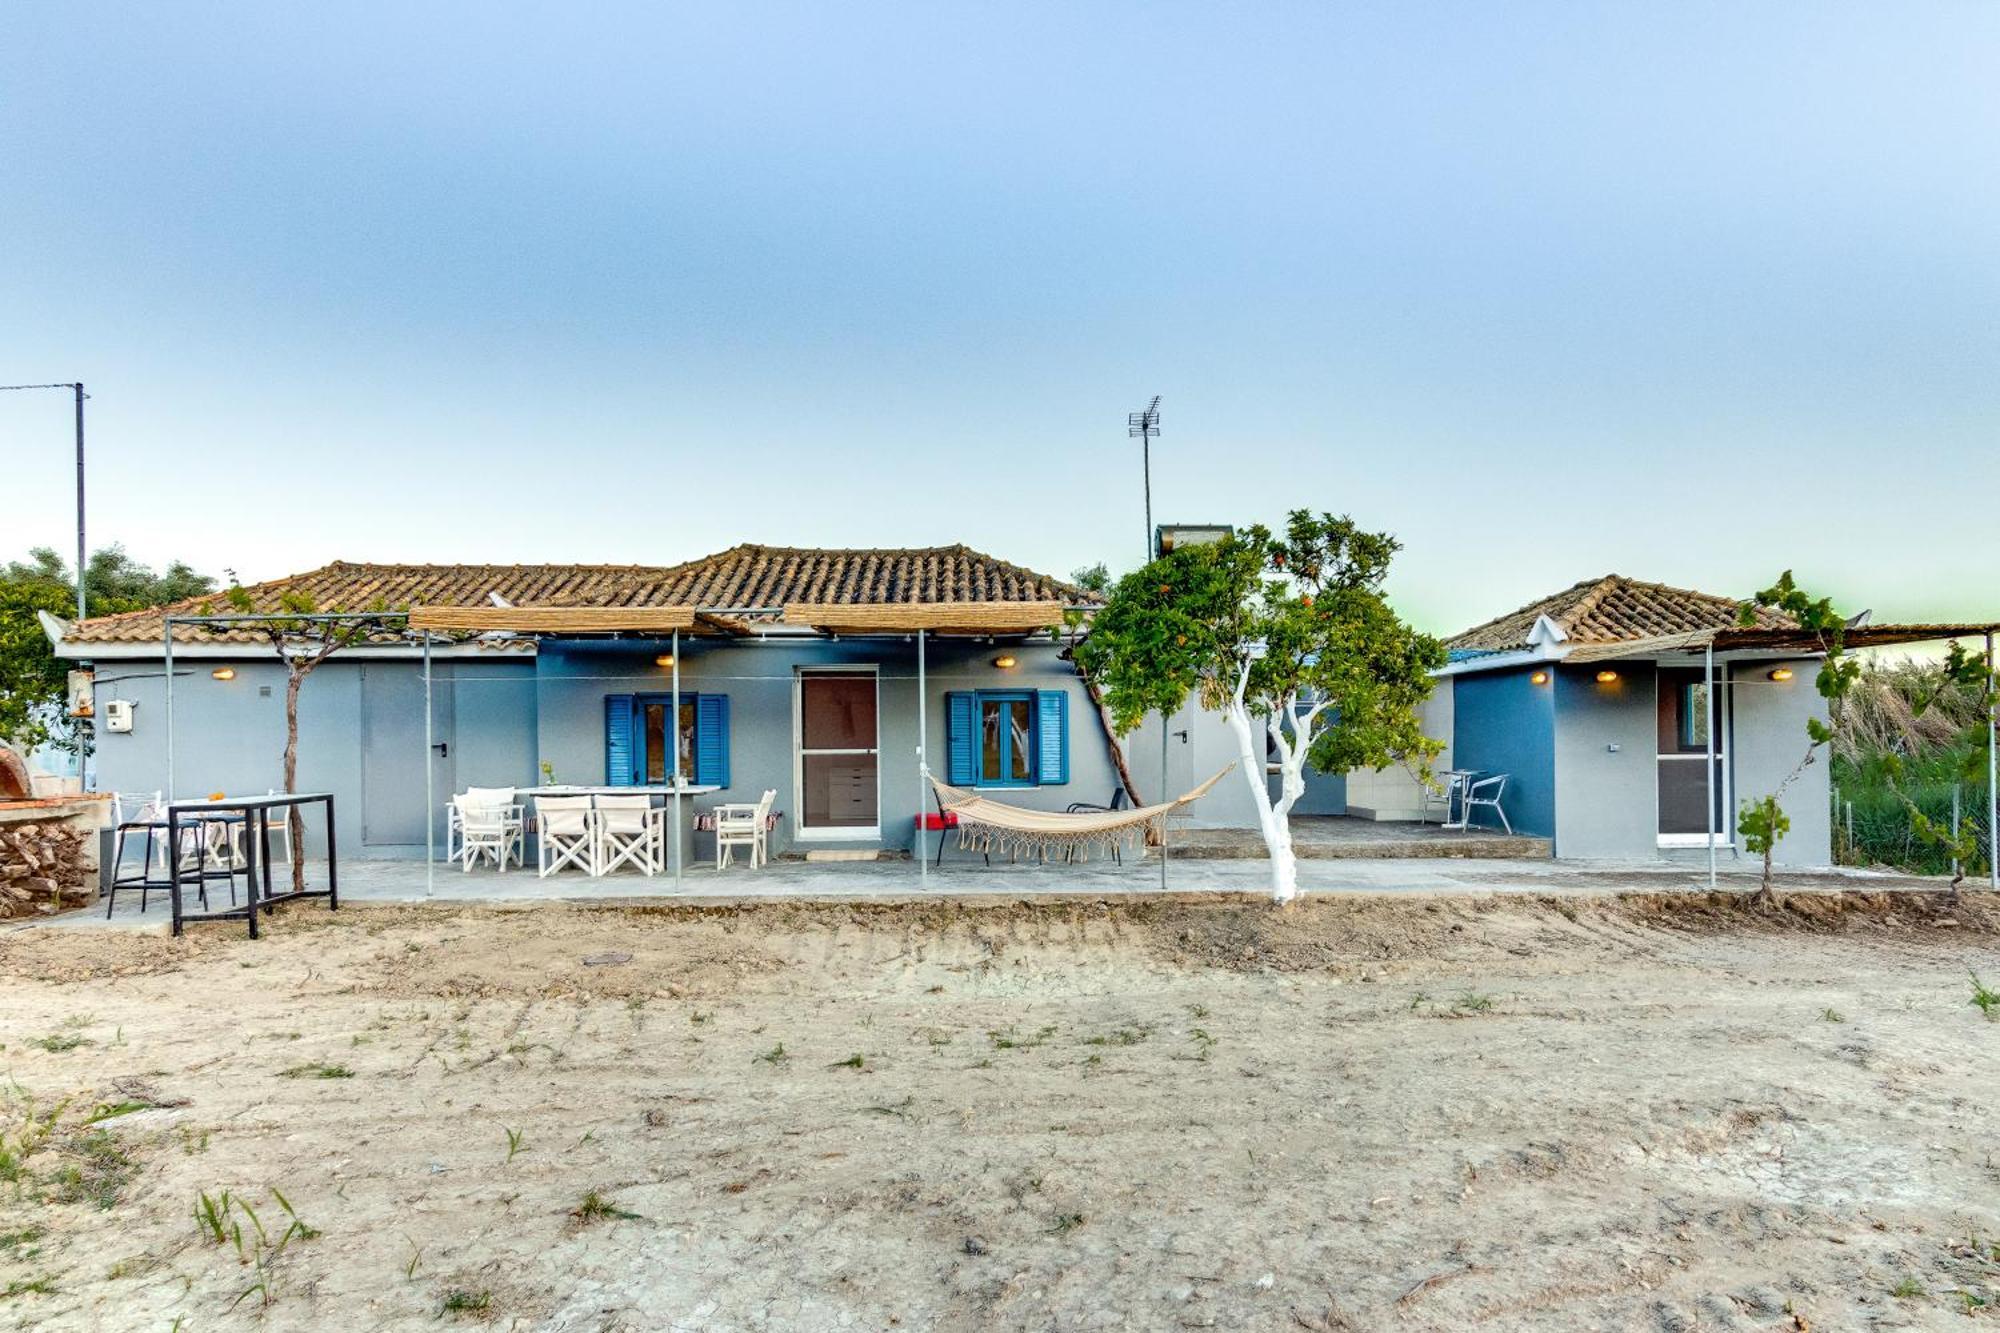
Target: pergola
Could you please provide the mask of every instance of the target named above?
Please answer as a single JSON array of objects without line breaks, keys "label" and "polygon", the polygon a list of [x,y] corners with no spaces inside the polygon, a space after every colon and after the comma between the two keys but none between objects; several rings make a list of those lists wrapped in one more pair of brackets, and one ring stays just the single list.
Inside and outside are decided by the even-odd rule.
[{"label": "pergola", "polygon": [[[706,606],[636,607],[412,607],[407,614],[407,629],[422,636],[427,748],[432,716],[430,652],[433,633],[577,636],[666,633],[671,640],[670,717],[678,717],[680,704],[680,639],[683,632],[710,637],[741,637],[771,626],[809,629],[822,634],[890,634],[915,636],[917,668],[918,779],[928,781],[926,648],[929,635],[1023,635],[1060,624],[1067,611],[1092,609],[1054,601],[970,601],[914,603],[793,603],[764,607]],[[677,774],[669,797],[675,836],[669,845],[676,888],[682,883],[683,868],[680,848],[681,796]],[[435,873],[434,830],[427,812],[427,887]],[[425,763],[427,808],[435,804],[429,763]],[[928,882],[928,860],[919,846],[919,881]]]},{"label": "pergola", "polygon": [[[1716,654],[1721,653],[1822,655],[1828,646],[1817,632],[1793,627],[1726,627],[1608,643],[1582,645],[1563,655],[1562,661],[1575,664],[1675,653],[1702,653],[1705,695],[1714,709]],[[1996,730],[2000,730],[2000,680],[1996,680],[1994,638],[2000,623],[1854,624],[1842,630],[1844,649],[1865,649],[1978,638],[1983,640],[1988,680],[1987,701],[1988,794],[1987,799],[1989,884],[2000,892],[2000,799],[1996,799],[1996,785],[2000,785],[2000,755],[1996,755]],[[1708,801],[1708,874],[1711,889],[1717,879],[1715,800]],[[1709,726],[1706,766],[1712,784],[1719,761],[1717,727]]]}]

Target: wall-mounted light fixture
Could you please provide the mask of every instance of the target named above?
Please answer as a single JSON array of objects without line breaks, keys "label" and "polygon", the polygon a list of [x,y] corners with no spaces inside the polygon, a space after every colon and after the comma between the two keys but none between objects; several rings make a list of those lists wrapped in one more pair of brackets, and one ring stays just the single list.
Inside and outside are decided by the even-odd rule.
[{"label": "wall-mounted light fixture", "polygon": [[1793,670],[1787,667],[1778,667],[1768,673],[1769,679],[1775,682],[1783,682],[1791,680],[1794,675]]},{"label": "wall-mounted light fixture", "polygon": [[660,667],[671,667],[674,663],[674,656],[670,653],[663,653],[655,657],[655,664]]},{"label": "wall-mounted light fixture", "polygon": [[1531,683],[1538,686],[1547,684],[1549,680],[1549,674],[1545,671],[1536,671],[1530,677]]},{"label": "wall-mounted light fixture", "polygon": [[212,678],[221,681],[227,681],[233,679],[236,673],[233,667],[220,667],[211,671]]},{"label": "wall-mounted light fixture", "polygon": [[1003,654],[992,659],[993,666],[1002,669],[1011,669],[1017,665],[1017,660],[1013,655]]},{"label": "wall-mounted light fixture", "polygon": [[1615,683],[1619,678],[1618,673],[1614,670],[1605,669],[1597,672],[1595,678],[1598,683],[1603,684]]}]

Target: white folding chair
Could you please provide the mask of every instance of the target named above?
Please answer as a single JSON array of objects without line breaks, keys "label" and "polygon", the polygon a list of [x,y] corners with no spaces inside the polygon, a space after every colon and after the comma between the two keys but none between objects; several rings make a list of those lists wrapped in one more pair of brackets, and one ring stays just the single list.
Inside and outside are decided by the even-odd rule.
[{"label": "white folding chair", "polygon": [[650,795],[599,795],[594,798],[597,840],[597,873],[601,875],[628,864],[649,877],[661,873],[665,863],[665,808],[654,808]]},{"label": "white folding chair", "polygon": [[721,804],[715,807],[717,869],[733,862],[734,847],[744,846],[749,849],[753,870],[767,862],[767,827],[770,810],[777,794],[775,789],[767,789],[758,802]]},{"label": "white folding chair", "polygon": [[[517,801],[517,787],[469,787],[462,795],[467,803],[501,811],[511,833],[507,850],[497,866],[504,871],[506,864],[505,854],[511,854],[515,864],[525,865],[525,824],[523,807]],[[460,797],[456,796],[447,804],[446,861],[461,860],[463,856],[462,838],[463,834]]]},{"label": "white folding chair", "polygon": [[517,806],[485,804],[468,794],[454,797],[454,809],[458,826],[457,857],[466,873],[478,860],[490,859],[497,870],[505,871],[510,858],[519,858],[523,832]]},{"label": "white folding chair", "polygon": [[1510,775],[1505,773],[1474,780],[1466,789],[1462,799],[1463,827],[1470,829],[1473,810],[1480,808],[1490,808],[1499,820],[1504,830],[1511,835],[1511,827],[1501,803],[1505,788]]},{"label": "white folding chair", "polygon": [[561,797],[537,796],[536,803],[538,826],[538,872],[542,878],[569,865],[593,877],[598,873],[597,856],[596,816],[588,796]]}]

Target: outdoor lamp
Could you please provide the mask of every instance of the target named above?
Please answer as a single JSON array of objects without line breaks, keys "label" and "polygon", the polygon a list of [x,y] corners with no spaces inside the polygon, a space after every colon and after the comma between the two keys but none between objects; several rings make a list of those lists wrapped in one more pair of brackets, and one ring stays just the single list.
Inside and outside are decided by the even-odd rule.
[{"label": "outdoor lamp", "polygon": [[1002,669],[1011,669],[1017,665],[1017,660],[1013,655],[1003,654],[992,659],[992,664],[996,667]]},{"label": "outdoor lamp", "polygon": [[657,655],[655,661],[656,665],[660,667],[671,667],[675,660],[673,654],[669,653]]},{"label": "outdoor lamp", "polygon": [[1536,671],[1530,677],[1532,685],[1543,685],[1548,683],[1549,677],[1547,671]]},{"label": "outdoor lamp", "polygon": [[1618,673],[1614,670],[1605,669],[1596,673],[1595,680],[1601,684],[1611,684],[1618,680]]},{"label": "outdoor lamp", "polygon": [[233,679],[236,673],[233,667],[223,667],[212,670],[211,677],[220,681],[227,681]]},{"label": "outdoor lamp", "polygon": [[1793,670],[1787,667],[1779,667],[1769,671],[1769,679],[1775,682],[1783,682],[1791,680],[1794,674]]}]

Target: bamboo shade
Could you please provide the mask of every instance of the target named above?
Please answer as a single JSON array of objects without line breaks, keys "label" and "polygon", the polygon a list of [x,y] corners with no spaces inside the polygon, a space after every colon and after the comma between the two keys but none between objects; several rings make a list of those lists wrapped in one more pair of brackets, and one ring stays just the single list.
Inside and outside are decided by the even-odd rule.
[{"label": "bamboo shade", "polygon": [[697,619],[692,607],[420,607],[411,608],[408,622],[410,629],[443,631],[557,633],[655,632],[692,629]]},{"label": "bamboo shade", "polygon": [[1027,632],[1061,624],[1065,604],[1058,601],[844,604],[785,604],[783,621],[829,631],[904,631],[925,630],[972,633]]}]

